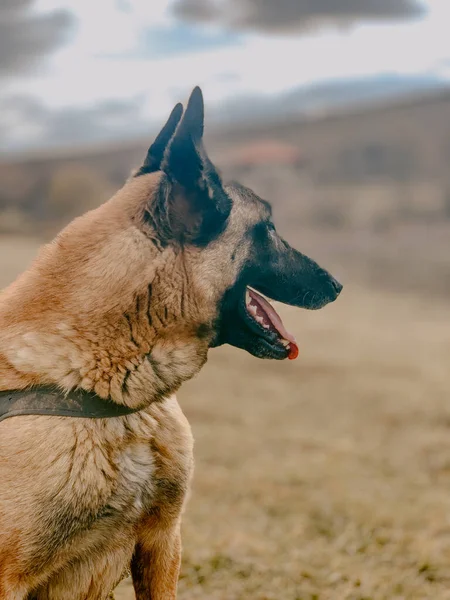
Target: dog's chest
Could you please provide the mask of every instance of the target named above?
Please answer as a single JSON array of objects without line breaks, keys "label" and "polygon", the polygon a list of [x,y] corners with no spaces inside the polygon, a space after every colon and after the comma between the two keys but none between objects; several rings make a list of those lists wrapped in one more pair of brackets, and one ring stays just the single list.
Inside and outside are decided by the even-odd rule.
[{"label": "dog's chest", "polygon": [[[111,475],[110,492],[103,500],[104,508],[100,512],[106,516],[116,516],[121,521],[129,522],[137,520],[156,505],[164,509],[180,509],[187,491],[192,469],[192,435],[188,424],[174,398],[152,408],[143,414],[129,416],[117,426],[123,429],[114,432],[114,423],[109,428],[108,433],[97,447],[97,452],[102,453],[97,465],[97,473],[103,479],[106,490]],[[107,461],[102,460],[106,455]]]},{"label": "dog's chest", "polygon": [[[127,556],[132,552],[137,525],[145,522],[150,513],[155,527],[155,514],[166,520],[178,518],[187,492],[192,469],[192,436],[189,426],[175,398],[151,406],[144,412],[118,418],[93,420],[46,417],[21,417],[5,421],[3,436],[0,440],[0,456],[7,451],[12,458],[1,465],[2,480],[16,483],[2,487],[4,506],[19,506],[15,511],[26,510],[21,520],[26,526],[31,542],[24,563],[39,563],[41,569],[86,557],[96,557],[111,552],[115,555],[121,548]],[[25,521],[28,514],[41,515],[38,521]]]},{"label": "dog's chest", "polygon": [[120,516],[126,512],[127,520],[139,518],[143,510],[150,508],[153,503],[156,494],[154,476],[155,478],[155,463],[150,441],[144,442],[132,442],[119,452],[112,461],[113,467],[117,474],[117,479],[112,491],[107,510],[116,512]]}]

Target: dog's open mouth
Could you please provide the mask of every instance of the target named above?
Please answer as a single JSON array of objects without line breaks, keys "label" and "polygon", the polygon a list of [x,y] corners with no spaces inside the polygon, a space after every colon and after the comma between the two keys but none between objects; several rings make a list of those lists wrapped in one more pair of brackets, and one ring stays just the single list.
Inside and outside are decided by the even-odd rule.
[{"label": "dog's open mouth", "polygon": [[257,330],[259,335],[274,349],[284,353],[286,357],[292,360],[296,359],[299,352],[297,344],[293,335],[287,331],[280,317],[271,304],[261,295],[251,288],[246,287],[245,294],[245,310],[247,322],[252,325],[252,330]]}]

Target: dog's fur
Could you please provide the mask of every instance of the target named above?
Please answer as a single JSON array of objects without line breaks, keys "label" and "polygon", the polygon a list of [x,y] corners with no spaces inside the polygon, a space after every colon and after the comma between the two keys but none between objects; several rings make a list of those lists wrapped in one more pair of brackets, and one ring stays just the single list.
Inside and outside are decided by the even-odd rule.
[{"label": "dog's fur", "polygon": [[[195,89],[184,116],[179,104],[149,152],[143,166],[109,202],[73,221],[54,241],[44,247],[31,267],[0,295],[0,390],[19,389],[46,384],[65,390],[81,388],[141,411],[128,416],[96,420],[41,416],[11,417],[0,425],[0,600],[104,600],[130,564],[137,600],[171,600],[175,599],[180,557],[180,520],[193,468],[193,441],[190,428],[173,394],[182,383],[195,375],[205,362],[209,348],[227,341],[263,357],[271,352],[253,333],[228,339],[227,298],[254,257],[257,232],[271,222],[269,205],[238,185],[224,187],[200,144],[203,131],[203,104],[200,91]],[[317,306],[335,298],[324,272],[317,267],[322,284],[328,286]],[[282,358],[280,349],[274,349],[274,358]],[[286,244],[278,237],[273,244]]]}]

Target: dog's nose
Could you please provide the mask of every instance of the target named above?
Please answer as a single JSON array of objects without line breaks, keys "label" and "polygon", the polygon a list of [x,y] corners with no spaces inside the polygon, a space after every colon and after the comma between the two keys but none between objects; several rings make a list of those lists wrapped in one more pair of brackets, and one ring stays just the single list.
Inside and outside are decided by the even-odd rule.
[{"label": "dog's nose", "polygon": [[336,293],[336,297],[339,295],[343,288],[343,285],[337,281],[334,277],[331,277],[331,283]]}]

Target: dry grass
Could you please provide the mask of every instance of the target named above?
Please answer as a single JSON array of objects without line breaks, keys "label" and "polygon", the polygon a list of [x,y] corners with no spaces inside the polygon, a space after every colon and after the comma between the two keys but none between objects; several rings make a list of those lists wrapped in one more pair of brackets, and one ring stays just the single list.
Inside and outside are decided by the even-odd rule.
[{"label": "dry grass", "polygon": [[[450,305],[436,299],[374,291],[348,283],[338,303],[315,313],[284,309],[285,319],[300,341],[301,355],[296,363],[263,362],[232,348],[213,350],[208,364],[198,378],[184,387],[178,397],[193,427],[196,440],[196,475],[183,526],[184,551],[179,600],[316,600],[450,599],[450,376],[447,362],[450,351]],[[33,243],[0,239],[0,271],[3,285],[26,264]],[[117,600],[133,599],[130,582],[124,582],[117,592]]]}]

